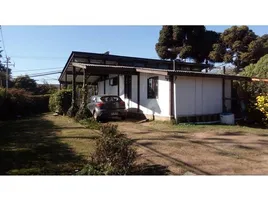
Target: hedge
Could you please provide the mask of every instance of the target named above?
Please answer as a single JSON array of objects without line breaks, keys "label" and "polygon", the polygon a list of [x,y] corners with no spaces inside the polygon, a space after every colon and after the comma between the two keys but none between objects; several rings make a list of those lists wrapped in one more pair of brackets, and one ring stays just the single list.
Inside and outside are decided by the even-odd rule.
[{"label": "hedge", "polygon": [[72,96],[72,91],[68,89],[63,89],[65,90],[60,90],[50,96],[49,101],[49,107],[50,111],[59,113],[60,114],[66,114],[68,110],[71,106]]},{"label": "hedge", "polygon": [[17,118],[19,116],[27,116],[33,114],[37,114],[49,111],[48,106],[49,99],[49,95],[32,95],[28,92],[22,89],[18,89],[12,88],[8,90],[7,95],[5,95],[5,89],[1,88],[0,89],[0,120],[5,120]]}]

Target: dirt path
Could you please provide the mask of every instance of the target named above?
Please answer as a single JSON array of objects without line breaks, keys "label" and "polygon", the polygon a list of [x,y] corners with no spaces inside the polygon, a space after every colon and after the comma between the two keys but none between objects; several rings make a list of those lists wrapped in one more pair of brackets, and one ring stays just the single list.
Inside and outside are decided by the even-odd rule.
[{"label": "dirt path", "polygon": [[142,158],[141,162],[147,162],[155,164],[160,164],[168,167],[172,174],[185,174],[185,173],[222,175],[233,174],[239,175],[250,174],[268,174],[268,134],[250,134],[241,132],[229,131],[222,132],[210,131],[190,133],[173,128],[170,126],[162,126],[160,130],[151,123],[139,124],[131,122],[117,122],[120,130],[136,141],[138,152],[142,154]]}]

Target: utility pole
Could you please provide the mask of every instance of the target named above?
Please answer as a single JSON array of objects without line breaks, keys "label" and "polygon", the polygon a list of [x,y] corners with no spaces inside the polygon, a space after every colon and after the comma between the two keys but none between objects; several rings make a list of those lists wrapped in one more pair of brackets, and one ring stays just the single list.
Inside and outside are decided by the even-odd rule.
[{"label": "utility pole", "polygon": [[6,61],[4,62],[6,65],[6,87],[5,90],[7,95],[8,88],[9,74],[9,66],[11,66],[15,67],[15,63],[13,64],[11,64],[10,59],[11,58],[6,56]]}]

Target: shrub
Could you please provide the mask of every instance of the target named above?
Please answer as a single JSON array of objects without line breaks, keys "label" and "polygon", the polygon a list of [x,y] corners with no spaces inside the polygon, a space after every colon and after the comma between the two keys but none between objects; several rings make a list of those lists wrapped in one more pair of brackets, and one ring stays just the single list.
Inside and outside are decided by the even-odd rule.
[{"label": "shrub", "polygon": [[48,96],[35,96],[28,92],[22,89],[18,89],[12,88],[8,90],[7,95],[5,95],[5,91],[4,89],[0,89],[0,119],[3,120],[16,118],[18,116],[26,116],[32,114],[40,113],[48,111]]},{"label": "shrub", "polygon": [[50,95],[33,95],[32,97],[31,95],[32,100],[32,104],[33,110],[31,110],[35,113],[41,113],[48,112],[49,110],[49,101]]},{"label": "shrub", "polygon": [[137,157],[137,153],[132,147],[132,141],[125,136],[125,135],[118,132],[116,125],[107,124],[101,127],[101,137],[97,139],[95,152],[91,156],[92,160],[90,164],[86,165],[78,174],[83,175],[123,175],[130,174],[134,168],[134,164]]},{"label": "shrub", "polygon": [[0,88],[0,108],[4,102],[5,98],[5,90],[2,88]]},{"label": "shrub", "polygon": [[71,105],[72,97],[72,92],[73,91],[64,89],[65,90],[60,90],[50,96],[49,103],[49,107],[50,111],[57,112],[60,114],[66,114]]},{"label": "shrub", "polygon": [[72,104],[70,108],[69,108],[67,112],[67,116],[71,117],[75,117],[76,114],[79,108],[75,105],[76,104],[70,103]]},{"label": "shrub", "polygon": [[101,126],[100,123],[99,123],[95,120],[92,118],[86,118],[88,119],[83,119],[78,122],[83,125],[87,128],[96,130],[100,130]]},{"label": "shrub", "polygon": [[85,119],[87,119],[92,116],[89,110],[85,107],[80,106],[77,112],[76,111],[75,120],[79,121]]},{"label": "shrub", "polygon": [[262,96],[257,96],[256,100],[256,104],[255,104],[257,109],[262,113],[263,113],[264,117],[263,118],[264,123],[267,124],[268,120],[268,95],[260,95]]},{"label": "shrub", "polygon": [[87,85],[83,85],[83,88],[81,90],[82,95],[81,99],[81,103],[79,108],[77,112],[76,111],[75,119],[78,121],[84,119],[86,119],[92,116],[89,110],[86,105],[88,94],[88,89]]}]

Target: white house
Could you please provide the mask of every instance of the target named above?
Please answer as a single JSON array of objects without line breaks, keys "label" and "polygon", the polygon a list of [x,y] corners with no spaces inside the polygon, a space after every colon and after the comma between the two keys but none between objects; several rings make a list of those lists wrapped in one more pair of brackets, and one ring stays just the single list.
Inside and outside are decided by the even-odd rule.
[{"label": "white house", "polygon": [[[163,120],[174,119],[178,121],[186,120],[187,121],[203,121],[216,120],[219,114],[225,111],[232,110],[231,100],[233,99],[231,91],[233,80],[239,80],[246,81],[251,80],[247,77],[235,76],[220,74],[213,74],[200,72],[204,69],[210,67],[209,65],[167,61],[161,60],[139,58],[101,54],[78,52],[72,52],[63,70],[59,79],[60,83],[65,85],[69,84],[73,84],[73,89],[78,84],[86,83],[96,85],[98,94],[107,94],[118,95],[125,101],[127,112],[142,115],[148,118]],[[73,90],[75,100],[76,91]]]}]

